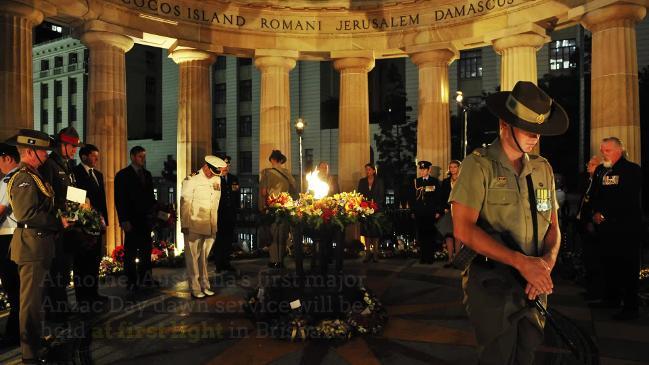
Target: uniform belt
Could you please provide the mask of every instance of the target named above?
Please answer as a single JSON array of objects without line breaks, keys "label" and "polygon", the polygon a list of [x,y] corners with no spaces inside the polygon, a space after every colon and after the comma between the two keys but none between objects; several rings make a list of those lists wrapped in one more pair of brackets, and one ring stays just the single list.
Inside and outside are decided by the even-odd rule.
[{"label": "uniform belt", "polygon": [[27,225],[28,224],[21,223],[17,223],[17,228],[27,229],[30,228],[35,228],[35,227]]}]

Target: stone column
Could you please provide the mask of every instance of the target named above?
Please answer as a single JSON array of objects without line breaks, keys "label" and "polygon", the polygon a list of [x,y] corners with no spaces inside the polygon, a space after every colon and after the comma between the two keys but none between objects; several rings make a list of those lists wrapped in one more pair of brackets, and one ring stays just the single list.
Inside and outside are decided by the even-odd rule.
[{"label": "stone column", "polygon": [[536,84],[538,79],[537,70],[537,61],[536,52],[543,44],[549,41],[549,37],[533,33],[523,33],[504,37],[493,41],[494,50],[501,56],[501,91],[508,91],[512,90],[517,81],[530,81]]},{"label": "stone column", "polygon": [[16,134],[19,128],[33,128],[33,82],[32,59],[32,28],[42,22],[43,18],[42,12],[30,6],[11,1],[3,1],[0,8],[0,140],[4,140]]},{"label": "stone column", "polygon": [[[494,50],[501,55],[501,91],[511,91],[517,81],[529,81],[537,84],[538,80],[537,63],[537,57],[536,52],[544,44],[549,41],[549,37],[540,35],[536,33],[524,33],[505,37],[495,40],[493,43]],[[540,146],[541,140],[530,153],[540,155]]]},{"label": "stone column", "polygon": [[254,65],[260,70],[261,76],[259,151],[259,170],[270,167],[268,159],[273,149],[279,149],[288,159],[285,166],[291,172],[291,130],[292,126],[291,119],[289,71],[295,67],[298,51],[272,50],[255,50]]},{"label": "stone column", "polygon": [[210,67],[216,58],[214,54],[194,49],[177,49],[170,53],[169,57],[173,59],[179,66],[178,120],[177,139],[177,174],[178,188],[185,177],[195,171],[203,165],[204,156],[212,153],[212,130],[211,121],[212,117],[211,96]]},{"label": "stone column", "polygon": [[332,53],[334,60],[334,68],[340,72],[339,121],[339,137],[338,170],[339,184],[341,191],[352,191],[357,188],[358,180],[364,176],[364,165],[370,161],[368,78],[368,73],[374,66],[375,62],[373,54],[370,50],[369,52],[339,52],[338,57]]},{"label": "stone column", "polygon": [[590,149],[591,155],[598,154],[601,141],[605,137],[616,136],[624,142],[630,161],[641,163],[641,151],[638,80],[638,74],[635,25],[646,16],[646,8],[638,5],[618,4],[591,11],[582,18],[582,22],[592,33],[591,100],[591,128]]},{"label": "stone column", "polygon": [[81,40],[88,48],[90,53],[87,99],[87,114],[86,141],[97,146],[100,152],[100,169],[104,175],[109,225],[106,234],[106,244],[107,252],[111,253],[114,247],[122,244],[122,237],[114,202],[114,178],[117,171],[127,166],[129,159],[127,148],[127,123],[125,54],[133,45],[133,40],[123,35],[100,31],[88,31],[81,36]]},{"label": "stone column", "polygon": [[411,55],[412,62],[417,65],[419,69],[417,139],[417,159],[430,161],[435,166],[439,166],[443,172],[451,158],[451,136],[450,129],[448,65],[457,56],[454,52],[448,49],[441,49],[415,53]]}]

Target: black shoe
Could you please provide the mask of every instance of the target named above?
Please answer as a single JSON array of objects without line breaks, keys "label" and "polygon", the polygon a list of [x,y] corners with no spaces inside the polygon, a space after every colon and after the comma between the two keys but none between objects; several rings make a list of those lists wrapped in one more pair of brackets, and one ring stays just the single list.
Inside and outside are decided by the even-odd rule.
[{"label": "black shoe", "polygon": [[623,308],[623,309],[613,315],[611,319],[619,321],[633,320],[639,318],[639,312],[637,308],[635,309],[631,309]]}]

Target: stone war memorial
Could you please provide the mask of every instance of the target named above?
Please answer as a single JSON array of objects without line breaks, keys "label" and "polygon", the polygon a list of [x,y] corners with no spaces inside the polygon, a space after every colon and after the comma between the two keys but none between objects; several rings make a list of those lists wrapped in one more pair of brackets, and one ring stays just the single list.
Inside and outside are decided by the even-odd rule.
[{"label": "stone war memorial", "polygon": [[[34,28],[45,21],[65,25],[89,52],[82,142],[96,145],[101,154],[97,169],[103,173],[107,212],[105,242],[108,254],[125,242],[115,203],[115,175],[130,162],[126,126],[142,121],[127,120],[127,105],[133,101],[127,91],[126,56],[135,44],[162,49],[178,67],[175,192],[182,192],[184,178],[199,170],[214,148],[212,66],[220,55],[251,59],[259,74],[259,137],[253,158],[261,171],[272,166],[269,157],[277,149],[289,157],[284,166],[289,171],[302,161],[292,160],[295,136],[291,110],[291,72],[299,61],[330,61],[339,75],[337,177],[341,195],[298,202],[298,195],[277,202],[265,223],[273,227],[268,234],[276,239],[283,225],[290,226],[292,241],[286,267],[266,267],[267,259],[251,258],[234,262],[235,272],[208,274],[216,295],[193,301],[190,296],[183,268],[157,266],[153,272],[160,286],[133,292],[113,274],[99,284],[99,291],[109,298],[88,311],[74,310],[63,327],[43,322],[43,335],[50,335],[48,359],[52,363],[111,363],[266,364],[320,363],[327,364],[472,364],[478,361],[483,333],[475,332],[463,306],[460,271],[436,264],[428,267],[411,258],[384,260],[373,266],[349,258],[351,250],[342,242],[373,225],[387,228],[380,208],[352,193],[366,173],[371,143],[368,74],[381,59],[409,58],[418,70],[418,89],[410,101],[416,104],[416,159],[445,169],[452,157],[451,108],[456,92],[449,83],[449,67],[460,58],[460,52],[490,46],[498,56],[500,91],[511,91],[519,80],[537,83],[537,51],[552,40],[550,33],[582,25],[591,35],[589,87],[589,156],[599,154],[602,139],[613,135],[623,140],[628,160],[640,164],[642,154],[636,25],[645,19],[649,0],[139,0],[1,0],[0,5],[0,140],[5,141],[22,129],[35,129],[33,46]],[[649,331],[647,317],[619,325],[604,319],[604,308],[591,309],[580,299],[576,283],[555,278],[543,340],[533,364],[649,364],[645,350]],[[0,363],[21,363],[21,349],[0,349]],[[318,248],[318,259],[302,245],[304,238]],[[327,241],[336,243],[329,254],[321,247]],[[328,260],[335,262],[335,271],[327,270]],[[175,234],[182,240],[180,220]],[[366,234],[359,242],[370,246]]]},{"label": "stone war memorial", "polygon": [[[2,72],[2,90],[17,90],[2,96],[2,137],[9,137],[19,128],[33,126],[31,40],[32,28],[44,19],[51,18],[73,25],[75,34],[96,56],[90,58],[86,141],[98,146],[103,153],[101,168],[106,177],[108,200],[112,209],[112,180],[116,171],[127,163],[124,55],[135,42],[167,49],[180,68],[177,165],[179,179],[198,168],[203,155],[210,150],[210,120],[209,67],[218,54],[252,57],[261,74],[259,161],[265,161],[273,148],[290,153],[290,94],[288,73],[298,60],[332,60],[340,75],[339,157],[340,183],[342,190],[351,190],[361,174],[360,168],[369,160],[369,137],[366,76],[378,58],[409,57],[419,68],[417,157],[443,167],[450,159],[449,102],[448,65],[456,59],[459,51],[489,45],[501,55],[500,77],[502,90],[511,89],[517,80],[536,80],[536,50],[549,40],[547,32],[580,23],[593,32],[593,56],[591,128],[591,150],[595,153],[603,136],[616,135],[624,140],[632,160],[637,161],[640,154],[639,109],[635,39],[635,24],[644,18],[647,9],[644,2],[578,2],[505,0],[483,1],[390,1],[174,1],[124,0],[87,2],[61,0],[36,2],[20,1],[3,1],[4,53]],[[108,238],[118,236],[119,227],[110,224]],[[613,111],[604,100],[621,107]],[[109,218],[114,218],[113,210],[109,208]]]}]

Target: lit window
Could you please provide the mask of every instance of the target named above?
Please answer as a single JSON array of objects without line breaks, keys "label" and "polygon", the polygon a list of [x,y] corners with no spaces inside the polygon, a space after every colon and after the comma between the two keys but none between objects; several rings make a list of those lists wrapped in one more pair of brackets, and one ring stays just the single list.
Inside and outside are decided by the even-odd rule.
[{"label": "lit window", "polygon": [[550,56],[549,60],[550,66],[550,70],[555,70],[572,69],[576,68],[576,43],[575,39],[567,39],[563,40],[557,40],[550,43]]},{"label": "lit window", "polygon": [[57,33],[62,33],[62,28],[63,27],[59,26],[52,24],[51,27],[52,31],[59,32]]},{"label": "lit window", "polygon": [[473,51],[465,51],[461,52],[459,63],[459,68],[458,70],[460,79],[482,78],[482,71],[481,50],[475,50]]},{"label": "lit window", "polygon": [[253,207],[253,189],[250,187],[241,187],[240,190],[240,208],[245,209],[252,209]]}]

